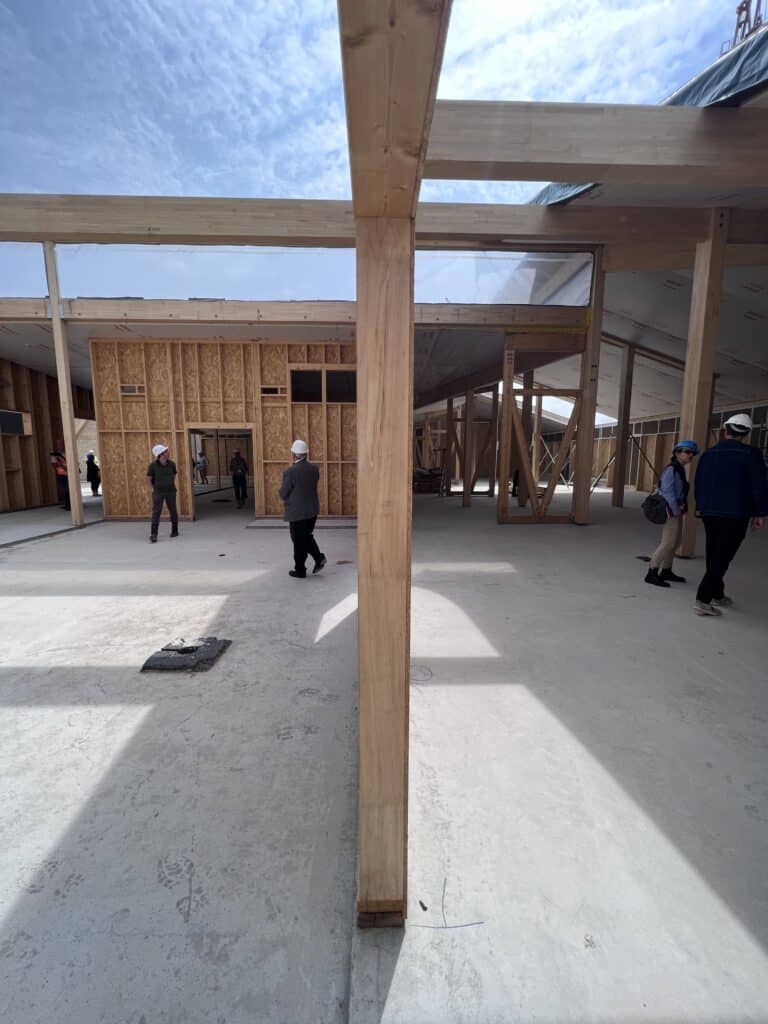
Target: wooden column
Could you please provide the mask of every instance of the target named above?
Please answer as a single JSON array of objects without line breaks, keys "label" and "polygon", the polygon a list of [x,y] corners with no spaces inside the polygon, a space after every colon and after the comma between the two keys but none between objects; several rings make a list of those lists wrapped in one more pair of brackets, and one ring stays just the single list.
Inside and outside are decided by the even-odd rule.
[{"label": "wooden column", "polygon": [[602,263],[602,249],[598,249],[594,255],[592,282],[591,320],[587,333],[585,350],[582,357],[581,384],[581,408],[579,417],[573,475],[573,506],[574,522],[585,525],[589,520],[589,513],[594,441],[594,430],[597,400],[604,289],[604,273]]},{"label": "wooden column", "polygon": [[475,413],[474,392],[469,389],[465,395],[463,444],[464,454],[462,507],[471,507],[472,485],[476,453],[475,448],[475,426],[474,417]]},{"label": "wooden column", "polygon": [[505,522],[508,510],[512,443],[513,418],[512,413],[515,354],[508,341],[505,344],[502,386],[503,390],[500,431],[497,512],[497,520],[500,524]]},{"label": "wooden column", "polygon": [[406,913],[407,859],[407,803],[412,474],[413,372],[413,226],[409,219],[357,218],[357,301],[358,585],[359,602],[358,635],[360,716],[358,920],[360,924],[402,924]]},{"label": "wooden column", "polygon": [[491,436],[489,450],[489,479],[488,496],[495,497],[497,472],[498,450],[499,406],[499,395],[500,387],[498,381],[494,388],[492,403],[491,424]]},{"label": "wooden column", "polygon": [[541,437],[542,409],[543,397],[539,395],[536,399],[532,441],[532,473],[535,485],[538,485],[540,474],[541,450]]},{"label": "wooden column", "polygon": [[615,457],[613,469],[612,504],[616,507],[624,507],[625,480],[627,469],[632,391],[635,353],[631,346],[625,346],[622,351],[622,360],[619,397]]},{"label": "wooden column", "polygon": [[446,412],[446,452],[445,456],[446,462],[448,481],[448,488],[447,495],[450,497],[454,475],[455,461],[454,432],[453,420],[454,416],[453,403],[453,398],[447,399]]},{"label": "wooden column", "polygon": [[[708,447],[715,357],[719,325],[719,316],[729,219],[729,212],[724,209],[712,210],[707,240],[697,244],[696,250],[680,422],[680,437],[695,439],[702,451]],[[696,539],[696,522],[694,513],[693,486],[689,498],[689,512],[684,521],[683,538],[679,551],[681,555],[693,556]],[[696,463],[694,459],[689,472],[692,484],[695,475]]]},{"label": "wooden column", "polygon": [[[532,432],[532,396],[523,394],[521,416],[527,449],[520,453],[521,462],[530,460],[530,444]],[[529,499],[527,476],[523,471],[521,466],[519,479],[518,502],[518,507],[524,507]],[[525,371],[523,375],[523,386],[526,390],[534,388],[534,371]]]},{"label": "wooden column", "polygon": [[432,453],[431,430],[429,416],[426,416],[424,421],[421,451],[421,458],[422,466],[425,470],[431,468],[432,460]]},{"label": "wooden column", "polygon": [[68,471],[68,479],[71,509],[72,526],[81,527],[85,524],[80,480],[72,397],[72,389],[68,348],[65,325],[61,317],[61,305],[55,246],[52,242],[45,242],[43,245],[57,373],[58,390],[61,413],[63,438]]}]

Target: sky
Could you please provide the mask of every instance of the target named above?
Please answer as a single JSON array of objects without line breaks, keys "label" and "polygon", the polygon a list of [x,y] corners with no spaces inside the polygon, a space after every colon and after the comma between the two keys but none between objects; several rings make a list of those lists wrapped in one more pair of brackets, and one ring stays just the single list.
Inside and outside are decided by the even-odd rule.
[{"label": "sky", "polygon": [[[268,197],[347,198],[351,195],[335,0],[47,0],[0,0],[0,192],[38,192]],[[721,43],[732,36],[735,0],[454,0],[439,93],[439,98],[638,103],[658,103],[718,57]],[[137,247],[59,247],[64,295],[143,295],[147,297],[353,298],[354,270],[351,252],[308,253]],[[491,301],[490,261],[418,255],[416,298],[421,301]],[[425,182],[420,198],[431,201],[526,202],[542,183]],[[0,295],[43,295],[46,291],[38,247],[0,245]]]}]

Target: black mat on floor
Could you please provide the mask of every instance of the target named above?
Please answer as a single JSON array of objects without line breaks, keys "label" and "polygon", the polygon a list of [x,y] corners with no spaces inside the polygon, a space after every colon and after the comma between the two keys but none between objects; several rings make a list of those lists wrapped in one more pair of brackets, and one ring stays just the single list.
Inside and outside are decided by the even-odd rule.
[{"label": "black mat on floor", "polygon": [[202,637],[193,641],[175,640],[150,656],[143,665],[141,671],[207,671],[230,645],[231,640],[212,637]]}]

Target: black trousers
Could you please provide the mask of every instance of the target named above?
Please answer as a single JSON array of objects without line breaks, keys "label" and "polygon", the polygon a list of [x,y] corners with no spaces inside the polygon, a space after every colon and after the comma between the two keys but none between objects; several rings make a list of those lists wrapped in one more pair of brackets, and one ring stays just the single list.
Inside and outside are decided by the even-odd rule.
[{"label": "black trousers", "polygon": [[289,523],[291,538],[293,542],[295,570],[300,574],[304,574],[306,570],[306,559],[309,554],[316,563],[323,557],[313,536],[313,532],[316,522],[316,517]]},{"label": "black trousers", "polygon": [[66,510],[71,511],[71,507],[68,483],[68,476],[57,476],[56,478],[57,484],[58,496],[58,500],[63,503]]},{"label": "black trousers", "polygon": [[232,476],[235,497],[238,502],[245,502],[247,499],[247,477],[243,474],[236,474]]},{"label": "black trousers", "polygon": [[152,496],[152,505],[151,536],[157,536],[159,523],[164,501],[167,506],[170,515],[172,530],[175,531],[178,527],[178,517],[176,501],[176,492],[163,493],[153,489]]},{"label": "black trousers", "polygon": [[714,599],[721,599],[724,595],[724,578],[730,564],[746,535],[750,520],[745,518],[710,517],[704,516],[703,520],[706,538],[706,571],[697,591],[697,600],[708,604]]}]

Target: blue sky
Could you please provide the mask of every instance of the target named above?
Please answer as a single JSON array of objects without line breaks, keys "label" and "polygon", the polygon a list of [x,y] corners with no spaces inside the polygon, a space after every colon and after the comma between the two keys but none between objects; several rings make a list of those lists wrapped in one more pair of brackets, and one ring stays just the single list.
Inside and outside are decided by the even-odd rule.
[{"label": "blue sky", "polygon": [[[279,197],[346,198],[350,193],[335,0],[67,0],[0,0],[0,191]],[[439,94],[441,98],[628,102],[659,102],[718,56],[721,42],[732,35],[734,0],[539,0],[455,0]],[[318,298],[351,297],[353,263],[345,253],[319,259],[289,252],[272,259],[258,253],[67,247],[59,253],[65,294]],[[526,202],[539,185],[426,182],[421,193],[425,200]],[[0,294],[44,294],[41,259],[33,248],[0,246]],[[467,293],[483,278],[473,270]],[[434,268],[426,268],[421,278],[435,280]]]}]

